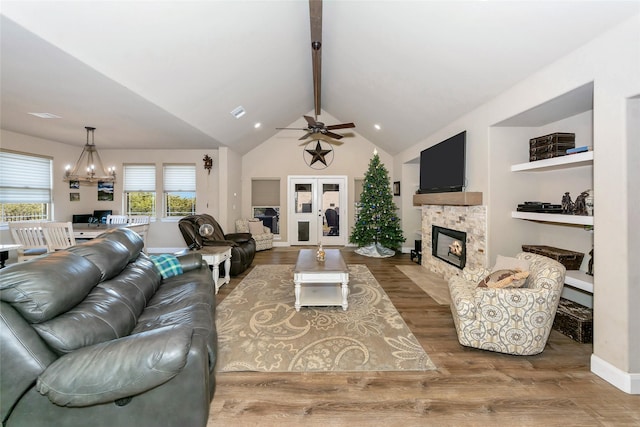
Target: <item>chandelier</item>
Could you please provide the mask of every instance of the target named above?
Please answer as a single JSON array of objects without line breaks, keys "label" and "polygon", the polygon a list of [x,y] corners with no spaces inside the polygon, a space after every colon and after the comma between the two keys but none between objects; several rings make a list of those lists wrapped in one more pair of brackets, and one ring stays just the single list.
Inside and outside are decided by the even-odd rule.
[{"label": "chandelier", "polygon": [[87,183],[93,183],[99,181],[107,181],[114,182],[116,179],[115,167],[110,167],[105,171],[100,157],[94,142],[94,127],[84,127],[87,131],[87,141],[79,158],[73,167],[68,164],[65,169],[65,174],[64,181],[77,181]]}]

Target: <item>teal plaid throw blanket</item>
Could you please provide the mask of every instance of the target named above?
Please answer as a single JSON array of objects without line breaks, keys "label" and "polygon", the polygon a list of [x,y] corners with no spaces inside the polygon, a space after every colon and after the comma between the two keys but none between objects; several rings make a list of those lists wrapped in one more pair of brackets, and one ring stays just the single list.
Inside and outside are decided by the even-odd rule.
[{"label": "teal plaid throw blanket", "polygon": [[163,254],[159,255],[150,255],[151,260],[153,261],[156,267],[164,279],[174,276],[182,274],[183,270],[180,262],[175,255],[167,254]]}]

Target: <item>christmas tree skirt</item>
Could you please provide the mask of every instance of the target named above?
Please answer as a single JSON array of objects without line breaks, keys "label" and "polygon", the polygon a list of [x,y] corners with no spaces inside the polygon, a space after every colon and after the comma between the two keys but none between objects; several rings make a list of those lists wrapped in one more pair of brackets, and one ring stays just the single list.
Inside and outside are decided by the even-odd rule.
[{"label": "christmas tree skirt", "polygon": [[380,243],[375,243],[365,247],[361,247],[355,250],[356,253],[365,256],[380,258],[395,256],[395,251],[384,247]]}]

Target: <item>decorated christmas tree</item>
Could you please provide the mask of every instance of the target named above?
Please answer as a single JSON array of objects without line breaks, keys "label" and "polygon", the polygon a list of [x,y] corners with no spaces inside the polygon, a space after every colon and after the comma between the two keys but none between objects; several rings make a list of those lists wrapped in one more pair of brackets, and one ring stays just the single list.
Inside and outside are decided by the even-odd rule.
[{"label": "decorated christmas tree", "polygon": [[385,257],[394,255],[394,250],[398,249],[401,243],[405,241],[397,214],[397,207],[393,202],[388,171],[380,161],[378,154],[374,150],[374,156],[370,161],[368,170],[365,175],[363,190],[360,198],[359,211],[350,239],[350,243],[357,244],[359,248],[356,252],[363,255],[378,257]]}]

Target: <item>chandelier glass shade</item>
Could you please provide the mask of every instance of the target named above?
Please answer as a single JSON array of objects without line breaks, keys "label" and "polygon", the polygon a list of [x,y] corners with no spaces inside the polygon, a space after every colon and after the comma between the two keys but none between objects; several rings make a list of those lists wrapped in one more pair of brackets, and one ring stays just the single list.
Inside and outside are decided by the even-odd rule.
[{"label": "chandelier glass shade", "polygon": [[87,183],[96,183],[100,181],[114,182],[116,179],[115,167],[110,167],[105,170],[94,142],[94,127],[84,127],[87,131],[87,141],[79,158],[74,166],[66,165],[65,172],[64,181],[77,181]]}]

